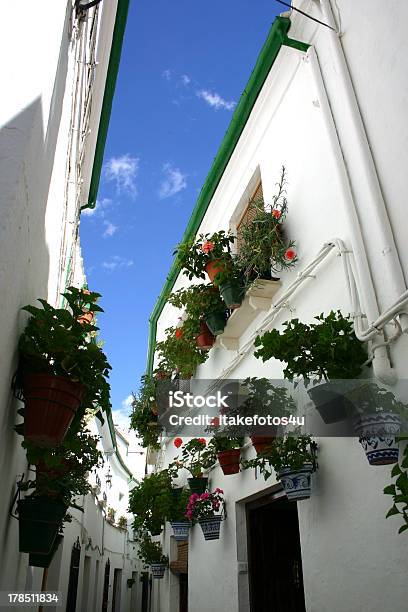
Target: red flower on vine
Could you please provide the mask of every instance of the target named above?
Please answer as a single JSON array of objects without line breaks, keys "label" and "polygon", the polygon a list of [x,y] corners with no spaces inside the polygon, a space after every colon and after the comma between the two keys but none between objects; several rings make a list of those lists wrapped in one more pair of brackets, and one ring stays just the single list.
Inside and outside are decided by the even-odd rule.
[{"label": "red flower on vine", "polygon": [[215,244],[211,241],[207,241],[203,243],[202,247],[201,247],[203,252],[207,254],[215,248]]},{"label": "red flower on vine", "polygon": [[272,210],[272,215],[275,219],[279,219],[281,216],[281,211],[277,209],[273,209],[275,210]]},{"label": "red flower on vine", "polygon": [[177,339],[181,339],[183,335],[182,329],[181,328],[177,328],[175,332],[175,336]]},{"label": "red flower on vine", "polygon": [[286,260],[291,261],[296,258],[296,251],[293,249],[290,248],[286,250],[284,256]]},{"label": "red flower on vine", "polygon": [[205,446],[206,446],[206,442],[205,438],[199,438],[198,441],[204,445]]},{"label": "red flower on vine", "polygon": [[183,442],[182,438],[178,437],[176,438],[175,438],[173,443],[176,448],[180,448],[180,447],[183,443]]}]

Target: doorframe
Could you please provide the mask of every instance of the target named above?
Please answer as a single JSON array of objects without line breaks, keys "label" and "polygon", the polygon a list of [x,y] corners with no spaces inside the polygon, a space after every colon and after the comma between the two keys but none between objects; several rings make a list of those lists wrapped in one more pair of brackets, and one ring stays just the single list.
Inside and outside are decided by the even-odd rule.
[{"label": "doorframe", "polygon": [[268,505],[272,502],[280,498],[285,497],[285,491],[280,483],[276,483],[251,495],[236,501],[236,529],[237,563],[238,595],[238,612],[250,612],[249,566],[248,551],[248,537],[247,516],[248,510]]}]

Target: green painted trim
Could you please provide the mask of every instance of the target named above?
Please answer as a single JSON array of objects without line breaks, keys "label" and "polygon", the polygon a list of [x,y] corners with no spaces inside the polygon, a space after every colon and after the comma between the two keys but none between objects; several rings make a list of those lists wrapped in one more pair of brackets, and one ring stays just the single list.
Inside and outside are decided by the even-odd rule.
[{"label": "green painted trim", "polygon": [[130,0],[118,0],[110,57],[109,61],[104,94],[94,158],[88,201],[81,209],[94,208],[96,204],[104,156],[105,147],[108,131],[114,95],[118,73],[123,42],[127,19]]},{"label": "green painted trim", "polygon": [[129,481],[137,482],[137,481],[132,473],[126,465],[118,449],[115,429],[112,417],[112,413],[110,409],[106,416],[110,432],[112,442],[115,452],[117,458],[121,466],[129,476]]},{"label": "green painted trim", "polygon": [[[261,51],[249,80],[240,99],[228,128],[197,201],[183,236],[182,241],[189,239],[196,235],[213,196],[233,153],[267,77],[279,53],[281,46],[288,46],[304,52],[309,48],[308,44],[291,39],[287,35],[291,24],[289,18],[277,17],[273,23],[266,41]],[[147,367],[147,372],[152,373],[154,358],[154,349],[156,341],[157,322],[180,271],[175,258],[160,295],[155,305],[149,320],[149,329]]]}]

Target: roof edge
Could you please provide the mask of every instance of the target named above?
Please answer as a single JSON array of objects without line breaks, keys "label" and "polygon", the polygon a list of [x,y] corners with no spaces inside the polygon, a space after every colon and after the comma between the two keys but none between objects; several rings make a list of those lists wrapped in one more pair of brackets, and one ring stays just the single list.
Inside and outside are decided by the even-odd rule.
[{"label": "roof edge", "polygon": [[[183,236],[182,241],[190,239],[197,233],[205,214],[244,129],[257,99],[282,46],[288,46],[306,52],[310,45],[306,43],[289,38],[288,33],[291,23],[289,18],[277,16],[270,29],[267,39],[262,48],[248,82],[241,96],[223,140],[202,188]],[[154,349],[156,341],[157,323],[164,306],[180,272],[180,268],[175,257],[159,297],[154,307],[149,320],[149,329],[147,363],[147,372],[152,373],[154,359]]]}]

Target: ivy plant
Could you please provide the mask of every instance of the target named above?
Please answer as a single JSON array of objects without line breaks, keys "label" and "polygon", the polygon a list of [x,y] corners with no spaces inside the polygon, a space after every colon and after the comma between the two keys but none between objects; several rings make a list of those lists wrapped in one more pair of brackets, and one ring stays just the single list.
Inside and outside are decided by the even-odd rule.
[{"label": "ivy plant", "polygon": [[284,328],[283,332],[274,329],[263,334],[255,339],[255,345],[258,349],[254,355],[264,361],[274,358],[287,364],[283,372],[285,378],[292,380],[296,377],[302,377],[306,386],[310,383],[310,378],[327,381],[338,379],[355,379],[361,374],[363,366],[367,359],[367,354],[362,344],[355,336],[352,322],[349,317],[344,317],[340,311],[331,311],[327,316],[321,315],[315,317],[316,323],[307,324],[300,321],[296,318],[283,324]]},{"label": "ivy plant", "polygon": [[172,470],[166,469],[147,476],[134,487],[130,493],[129,502],[129,510],[134,516],[133,528],[136,530],[144,530],[153,533],[159,532],[167,517],[171,515],[172,508],[174,501],[172,490]]},{"label": "ivy plant", "polygon": [[157,411],[157,389],[158,381],[155,377],[148,375],[144,375],[141,379],[141,383],[139,391],[137,395],[133,394],[131,420],[131,427],[135,430],[138,437],[141,441],[142,446],[146,448],[150,447],[157,450],[160,448],[159,440],[161,431],[161,428],[158,422]]},{"label": "ivy plant", "polygon": [[[400,515],[404,523],[399,529],[398,534],[408,530],[408,444],[406,444],[403,454],[401,462],[394,465],[390,475],[396,479],[395,483],[387,486],[384,490],[385,495],[391,495],[393,499],[393,506],[387,513],[386,518],[396,515]],[[408,442],[408,436],[400,436],[398,440]]]}]

